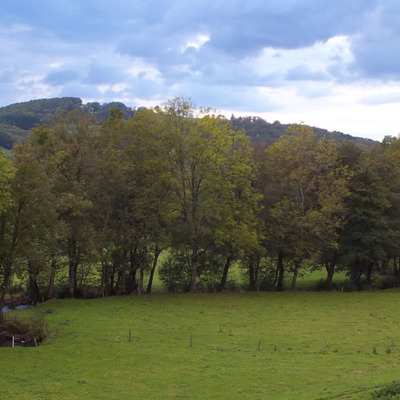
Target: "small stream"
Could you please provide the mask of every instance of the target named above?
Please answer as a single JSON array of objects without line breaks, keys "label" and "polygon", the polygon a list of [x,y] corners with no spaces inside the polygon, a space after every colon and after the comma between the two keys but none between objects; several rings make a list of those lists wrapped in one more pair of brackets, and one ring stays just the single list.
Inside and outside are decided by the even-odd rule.
[{"label": "small stream", "polygon": [[[34,308],[34,307],[30,305],[26,305],[22,304],[15,307],[15,310],[24,310]],[[13,310],[13,309],[7,306],[5,306],[2,308],[2,312],[8,312]]]}]

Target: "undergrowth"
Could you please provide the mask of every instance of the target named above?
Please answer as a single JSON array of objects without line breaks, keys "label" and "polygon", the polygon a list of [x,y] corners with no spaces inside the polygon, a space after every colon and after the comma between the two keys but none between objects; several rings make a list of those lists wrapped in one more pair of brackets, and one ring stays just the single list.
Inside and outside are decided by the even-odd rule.
[{"label": "undergrowth", "polygon": [[28,340],[43,340],[46,336],[46,327],[44,317],[43,315],[38,313],[32,314],[10,312],[8,313],[2,313],[0,320],[0,331],[5,335],[17,335],[22,337]]},{"label": "undergrowth", "polygon": [[400,399],[400,381],[393,381],[392,383],[385,385],[377,390],[373,393],[372,398],[378,400],[387,400]]}]

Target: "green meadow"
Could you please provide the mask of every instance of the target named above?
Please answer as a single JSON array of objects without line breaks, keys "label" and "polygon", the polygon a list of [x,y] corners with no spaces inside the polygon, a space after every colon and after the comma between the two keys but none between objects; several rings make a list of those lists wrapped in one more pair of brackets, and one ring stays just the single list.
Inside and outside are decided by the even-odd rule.
[{"label": "green meadow", "polygon": [[40,304],[35,310],[17,312],[45,312],[49,332],[49,338],[37,348],[0,348],[0,398],[9,400],[130,399],[368,399],[377,387],[397,379],[400,375],[400,292],[396,290],[370,292],[314,292],[191,294],[177,295],[157,294],[146,296],[117,297],[91,300],[56,300]]}]

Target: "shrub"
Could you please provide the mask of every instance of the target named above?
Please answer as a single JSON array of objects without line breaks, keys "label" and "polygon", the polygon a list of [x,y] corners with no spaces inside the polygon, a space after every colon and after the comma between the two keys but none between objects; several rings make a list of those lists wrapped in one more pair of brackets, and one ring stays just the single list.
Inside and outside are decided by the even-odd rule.
[{"label": "shrub", "polygon": [[22,337],[27,340],[31,340],[35,339],[40,340],[44,339],[46,336],[46,329],[44,317],[42,314],[34,313],[36,314],[30,314],[14,312],[9,312],[1,316],[0,323],[0,331],[1,331],[8,335],[17,335]]},{"label": "shrub", "polygon": [[188,257],[184,251],[173,251],[163,263],[159,271],[159,275],[162,282],[164,286],[171,292],[175,293],[188,291],[190,286],[190,261]]},{"label": "shrub", "polygon": [[372,396],[373,399],[386,400],[400,399],[400,383],[399,381],[395,381],[391,383],[386,385],[385,385],[379,389],[374,392]]},{"label": "shrub", "polygon": [[198,289],[207,292],[215,292],[218,290],[223,271],[224,265],[226,258],[217,253],[214,248],[209,250],[204,253],[199,259],[198,270]]}]

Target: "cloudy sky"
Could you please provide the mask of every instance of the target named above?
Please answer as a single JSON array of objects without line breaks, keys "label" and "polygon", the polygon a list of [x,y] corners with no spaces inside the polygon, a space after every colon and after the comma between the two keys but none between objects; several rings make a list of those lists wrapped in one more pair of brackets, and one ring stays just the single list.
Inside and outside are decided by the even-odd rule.
[{"label": "cloudy sky", "polygon": [[197,105],[211,107],[226,115],[258,115],[270,122],[277,120],[283,123],[304,122],[311,125],[378,140],[385,135],[400,134],[400,0],[119,0],[0,0],[0,106],[40,98],[71,96],[98,102],[122,101],[129,106],[154,106],[173,96],[191,97]]}]

